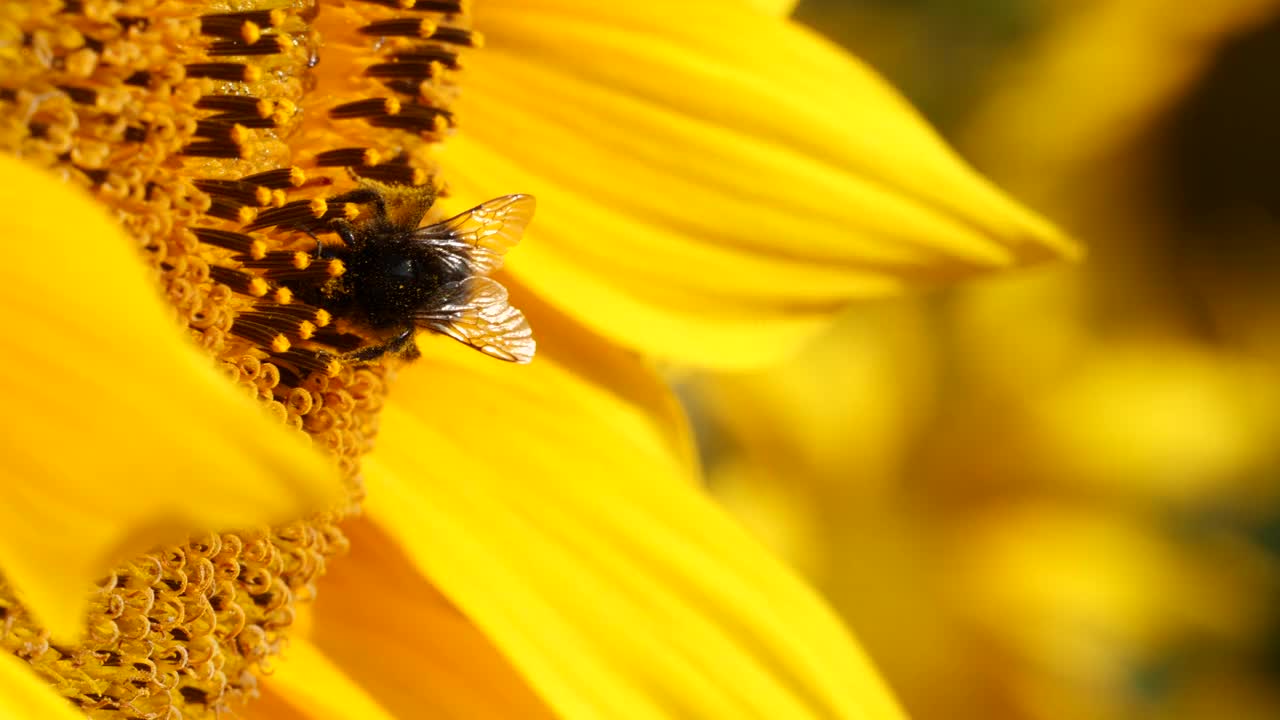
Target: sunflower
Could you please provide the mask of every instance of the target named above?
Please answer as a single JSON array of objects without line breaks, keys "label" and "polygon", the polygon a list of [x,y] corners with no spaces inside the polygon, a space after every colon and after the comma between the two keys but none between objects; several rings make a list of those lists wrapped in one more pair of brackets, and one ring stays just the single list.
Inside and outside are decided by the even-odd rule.
[{"label": "sunflower", "polygon": [[[1072,243],[969,171],[884,83],[817,36],[777,17],[785,8],[722,2],[598,6],[593,3],[405,0],[219,4],[61,0],[0,6],[0,132],[4,226],[12,245],[3,285],[8,324],[6,454],[11,470],[0,543],[2,646],[13,657],[0,665],[10,717],[214,717],[229,711],[267,716],[896,717],[896,705],[831,612],[700,493],[687,426],[653,363],[752,368],[787,354],[852,300],[1074,253]],[[507,365],[431,333],[418,339],[416,363],[363,353],[383,339],[325,305],[323,292],[349,270],[325,249],[372,220],[369,188],[409,189],[430,200],[429,223],[506,192],[536,194],[540,213],[497,279],[536,331],[539,355],[530,366]]]}]

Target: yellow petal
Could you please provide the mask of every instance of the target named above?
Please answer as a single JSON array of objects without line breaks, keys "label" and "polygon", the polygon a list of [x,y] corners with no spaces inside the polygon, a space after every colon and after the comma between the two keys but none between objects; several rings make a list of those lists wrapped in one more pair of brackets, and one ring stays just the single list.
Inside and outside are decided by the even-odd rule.
[{"label": "yellow petal", "polygon": [[[273,671],[264,681],[266,686],[279,700],[296,709],[299,716],[335,720],[391,720],[394,716],[389,713],[308,640],[300,637],[291,637],[288,647],[278,663],[273,663]],[[266,718],[277,716],[276,710],[267,715],[253,703],[254,716]],[[371,636],[365,651],[372,654],[374,648],[382,649]],[[380,602],[375,606],[381,611],[392,611]]]},{"label": "yellow petal", "polygon": [[[402,545],[417,567],[491,639],[558,715],[568,718],[897,718],[898,708],[846,632],[816,597],[722,514],[690,480],[690,470],[660,427],[666,420],[647,411],[632,387],[661,387],[635,358],[592,351],[592,338],[576,331],[542,332],[538,362],[521,368],[425,342],[426,360],[402,375],[393,404],[386,408],[378,450],[367,465],[369,516]],[[571,355],[611,364],[593,375],[635,379],[630,385],[596,386],[568,368]],[[554,328],[554,320],[541,316],[537,327]]]},{"label": "yellow petal", "polygon": [[265,414],[259,404],[238,392],[182,334],[117,224],[83,193],[4,154],[0,159],[0,236],[7,238],[8,250],[0,267],[0,310],[6,330],[0,338],[0,354],[7,368],[0,376],[6,419],[0,435],[5,496],[0,505],[0,570],[57,638],[70,640],[78,633],[91,587],[118,560],[190,533],[286,521],[342,499],[342,486],[329,464],[302,440]]},{"label": "yellow petal", "polygon": [[799,1],[797,0],[748,0],[748,4],[753,7],[770,15],[778,17],[787,17],[791,15]]},{"label": "yellow petal", "polygon": [[84,716],[66,699],[59,696],[33,672],[30,666],[8,652],[0,653],[0,716],[8,720],[84,720]]},{"label": "yellow petal", "polygon": [[512,256],[511,267],[531,287],[608,338],[658,355],[716,366],[752,366],[787,352],[813,323],[856,298],[900,292],[904,288],[1072,252],[1073,246],[1047,224],[1011,202],[968,169],[882,80],[822,39],[792,23],[751,10],[739,2],[600,4],[566,0],[491,2],[478,7],[477,26],[485,29],[488,47],[469,64],[467,92],[459,112],[466,128],[445,150],[443,159],[458,196],[473,200],[497,185],[539,195],[539,215],[525,245]]},{"label": "yellow petal", "polygon": [[441,717],[475,720],[515,718],[534,720],[553,717],[501,653],[423,577],[398,545],[367,520],[359,519],[344,525],[352,544],[352,555],[334,566],[321,585],[324,600],[316,605],[313,631],[307,643],[294,643],[270,684],[317,718],[346,718],[361,719]]}]

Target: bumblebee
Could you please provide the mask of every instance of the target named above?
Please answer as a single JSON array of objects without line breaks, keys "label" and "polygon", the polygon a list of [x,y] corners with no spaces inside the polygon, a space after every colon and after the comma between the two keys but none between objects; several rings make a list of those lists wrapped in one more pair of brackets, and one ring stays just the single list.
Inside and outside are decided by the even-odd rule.
[{"label": "bumblebee", "polygon": [[437,196],[433,186],[395,186],[365,181],[360,188],[330,199],[330,203],[349,203],[365,208],[357,220],[333,219],[327,225],[343,243],[327,243],[317,238],[316,258],[340,260],[346,271],[322,284],[293,288],[300,299],[377,338],[376,343],[347,352],[346,359],[366,362],[391,354],[412,360],[419,355],[414,339],[417,329],[443,334],[493,357],[515,363],[529,363],[537,347],[524,314],[509,304],[507,290],[489,275],[501,267],[506,251],[518,242],[536,207],[533,196],[518,194],[493,199],[449,219],[418,227]]}]

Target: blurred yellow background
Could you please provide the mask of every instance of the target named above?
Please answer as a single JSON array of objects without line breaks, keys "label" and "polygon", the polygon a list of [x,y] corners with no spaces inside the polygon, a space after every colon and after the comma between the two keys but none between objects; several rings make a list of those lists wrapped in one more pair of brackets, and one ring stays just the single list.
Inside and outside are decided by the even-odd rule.
[{"label": "blurred yellow background", "polygon": [[1018,197],[1057,221],[1090,248],[1085,263],[1016,273],[919,298],[864,304],[787,366],[763,373],[688,377],[684,385],[713,492],[761,538],[810,578],[852,626],[913,717],[1036,720],[1135,718],[1280,718],[1280,203],[1280,1],[1250,0],[1183,3],[1152,0],[809,0],[796,16],[853,50],[902,88],[972,163]]}]

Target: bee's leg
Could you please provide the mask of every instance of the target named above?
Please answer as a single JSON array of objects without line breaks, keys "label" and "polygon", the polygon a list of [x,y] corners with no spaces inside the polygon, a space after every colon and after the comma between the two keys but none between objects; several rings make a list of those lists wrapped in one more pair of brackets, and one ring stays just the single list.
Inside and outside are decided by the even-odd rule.
[{"label": "bee's leg", "polygon": [[301,225],[297,227],[304,232],[314,240],[316,244],[314,252],[314,259],[320,259],[326,258],[324,253],[325,247],[323,241],[314,231],[313,226]]},{"label": "bee's leg", "polygon": [[420,357],[420,352],[415,341],[417,328],[413,325],[409,325],[395,338],[391,342],[392,347],[389,351],[398,355],[406,361],[413,361]]},{"label": "bee's leg", "polygon": [[[357,247],[358,243],[355,232],[354,226],[347,220],[340,218],[336,218],[329,222],[330,228],[340,237],[347,248],[353,249]],[[319,238],[316,238],[317,242],[317,257],[321,257],[322,244]]]},{"label": "bee's leg", "polygon": [[414,342],[416,327],[408,324],[398,335],[374,345],[350,352],[344,355],[346,359],[357,362],[365,362],[377,359],[386,354],[398,355],[407,360],[416,359],[420,355]]}]

